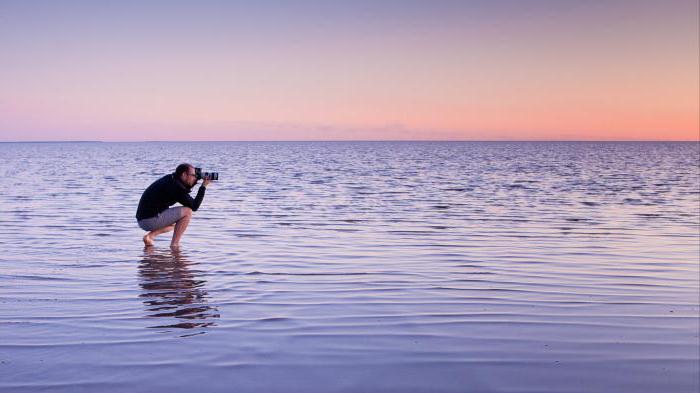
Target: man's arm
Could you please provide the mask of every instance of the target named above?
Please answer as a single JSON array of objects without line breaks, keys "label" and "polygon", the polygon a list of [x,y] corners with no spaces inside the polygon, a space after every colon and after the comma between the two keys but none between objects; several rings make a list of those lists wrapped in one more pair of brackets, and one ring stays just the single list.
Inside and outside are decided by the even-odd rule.
[{"label": "man's arm", "polygon": [[197,194],[194,200],[188,193],[184,193],[178,201],[184,206],[189,207],[194,211],[197,211],[203,200],[206,188],[211,182],[210,178],[208,176],[203,179],[203,182],[199,189]]},{"label": "man's arm", "polygon": [[205,185],[201,185],[198,190],[196,197],[194,199],[187,193],[183,193],[178,201],[182,205],[190,208],[194,211],[197,211],[201,204],[203,200],[205,193],[206,188]]}]

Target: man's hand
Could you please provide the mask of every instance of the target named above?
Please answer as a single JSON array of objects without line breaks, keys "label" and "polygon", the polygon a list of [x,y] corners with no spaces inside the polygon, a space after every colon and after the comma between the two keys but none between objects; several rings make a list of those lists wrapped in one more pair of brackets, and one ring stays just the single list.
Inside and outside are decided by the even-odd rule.
[{"label": "man's hand", "polygon": [[208,175],[203,178],[203,183],[201,184],[205,187],[207,187],[211,181],[209,175]]}]

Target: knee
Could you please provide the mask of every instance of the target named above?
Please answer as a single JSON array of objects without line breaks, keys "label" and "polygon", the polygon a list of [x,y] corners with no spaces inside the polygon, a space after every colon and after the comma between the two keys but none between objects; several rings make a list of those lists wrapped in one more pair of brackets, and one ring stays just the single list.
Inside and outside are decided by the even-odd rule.
[{"label": "knee", "polygon": [[188,207],[183,207],[183,217],[191,217],[192,215],[192,209]]}]

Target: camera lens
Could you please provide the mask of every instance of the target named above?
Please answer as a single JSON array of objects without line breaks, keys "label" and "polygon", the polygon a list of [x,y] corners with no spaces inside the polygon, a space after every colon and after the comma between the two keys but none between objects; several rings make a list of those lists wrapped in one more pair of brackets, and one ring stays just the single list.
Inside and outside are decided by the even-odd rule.
[{"label": "camera lens", "polygon": [[207,177],[211,180],[218,180],[219,176],[218,172],[202,172],[202,168],[195,168],[195,175],[198,181],[199,180],[200,180],[206,177]]}]

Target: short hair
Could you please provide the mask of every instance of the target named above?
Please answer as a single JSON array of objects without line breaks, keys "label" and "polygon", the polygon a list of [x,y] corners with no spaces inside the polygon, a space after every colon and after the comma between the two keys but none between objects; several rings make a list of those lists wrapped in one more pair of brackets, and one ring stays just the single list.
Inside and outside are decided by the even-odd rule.
[{"label": "short hair", "polygon": [[183,163],[179,165],[178,165],[175,171],[176,176],[178,176],[178,177],[183,173],[184,173],[188,172],[190,168],[194,168],[193,167],[191,164],[187,163]]}]

